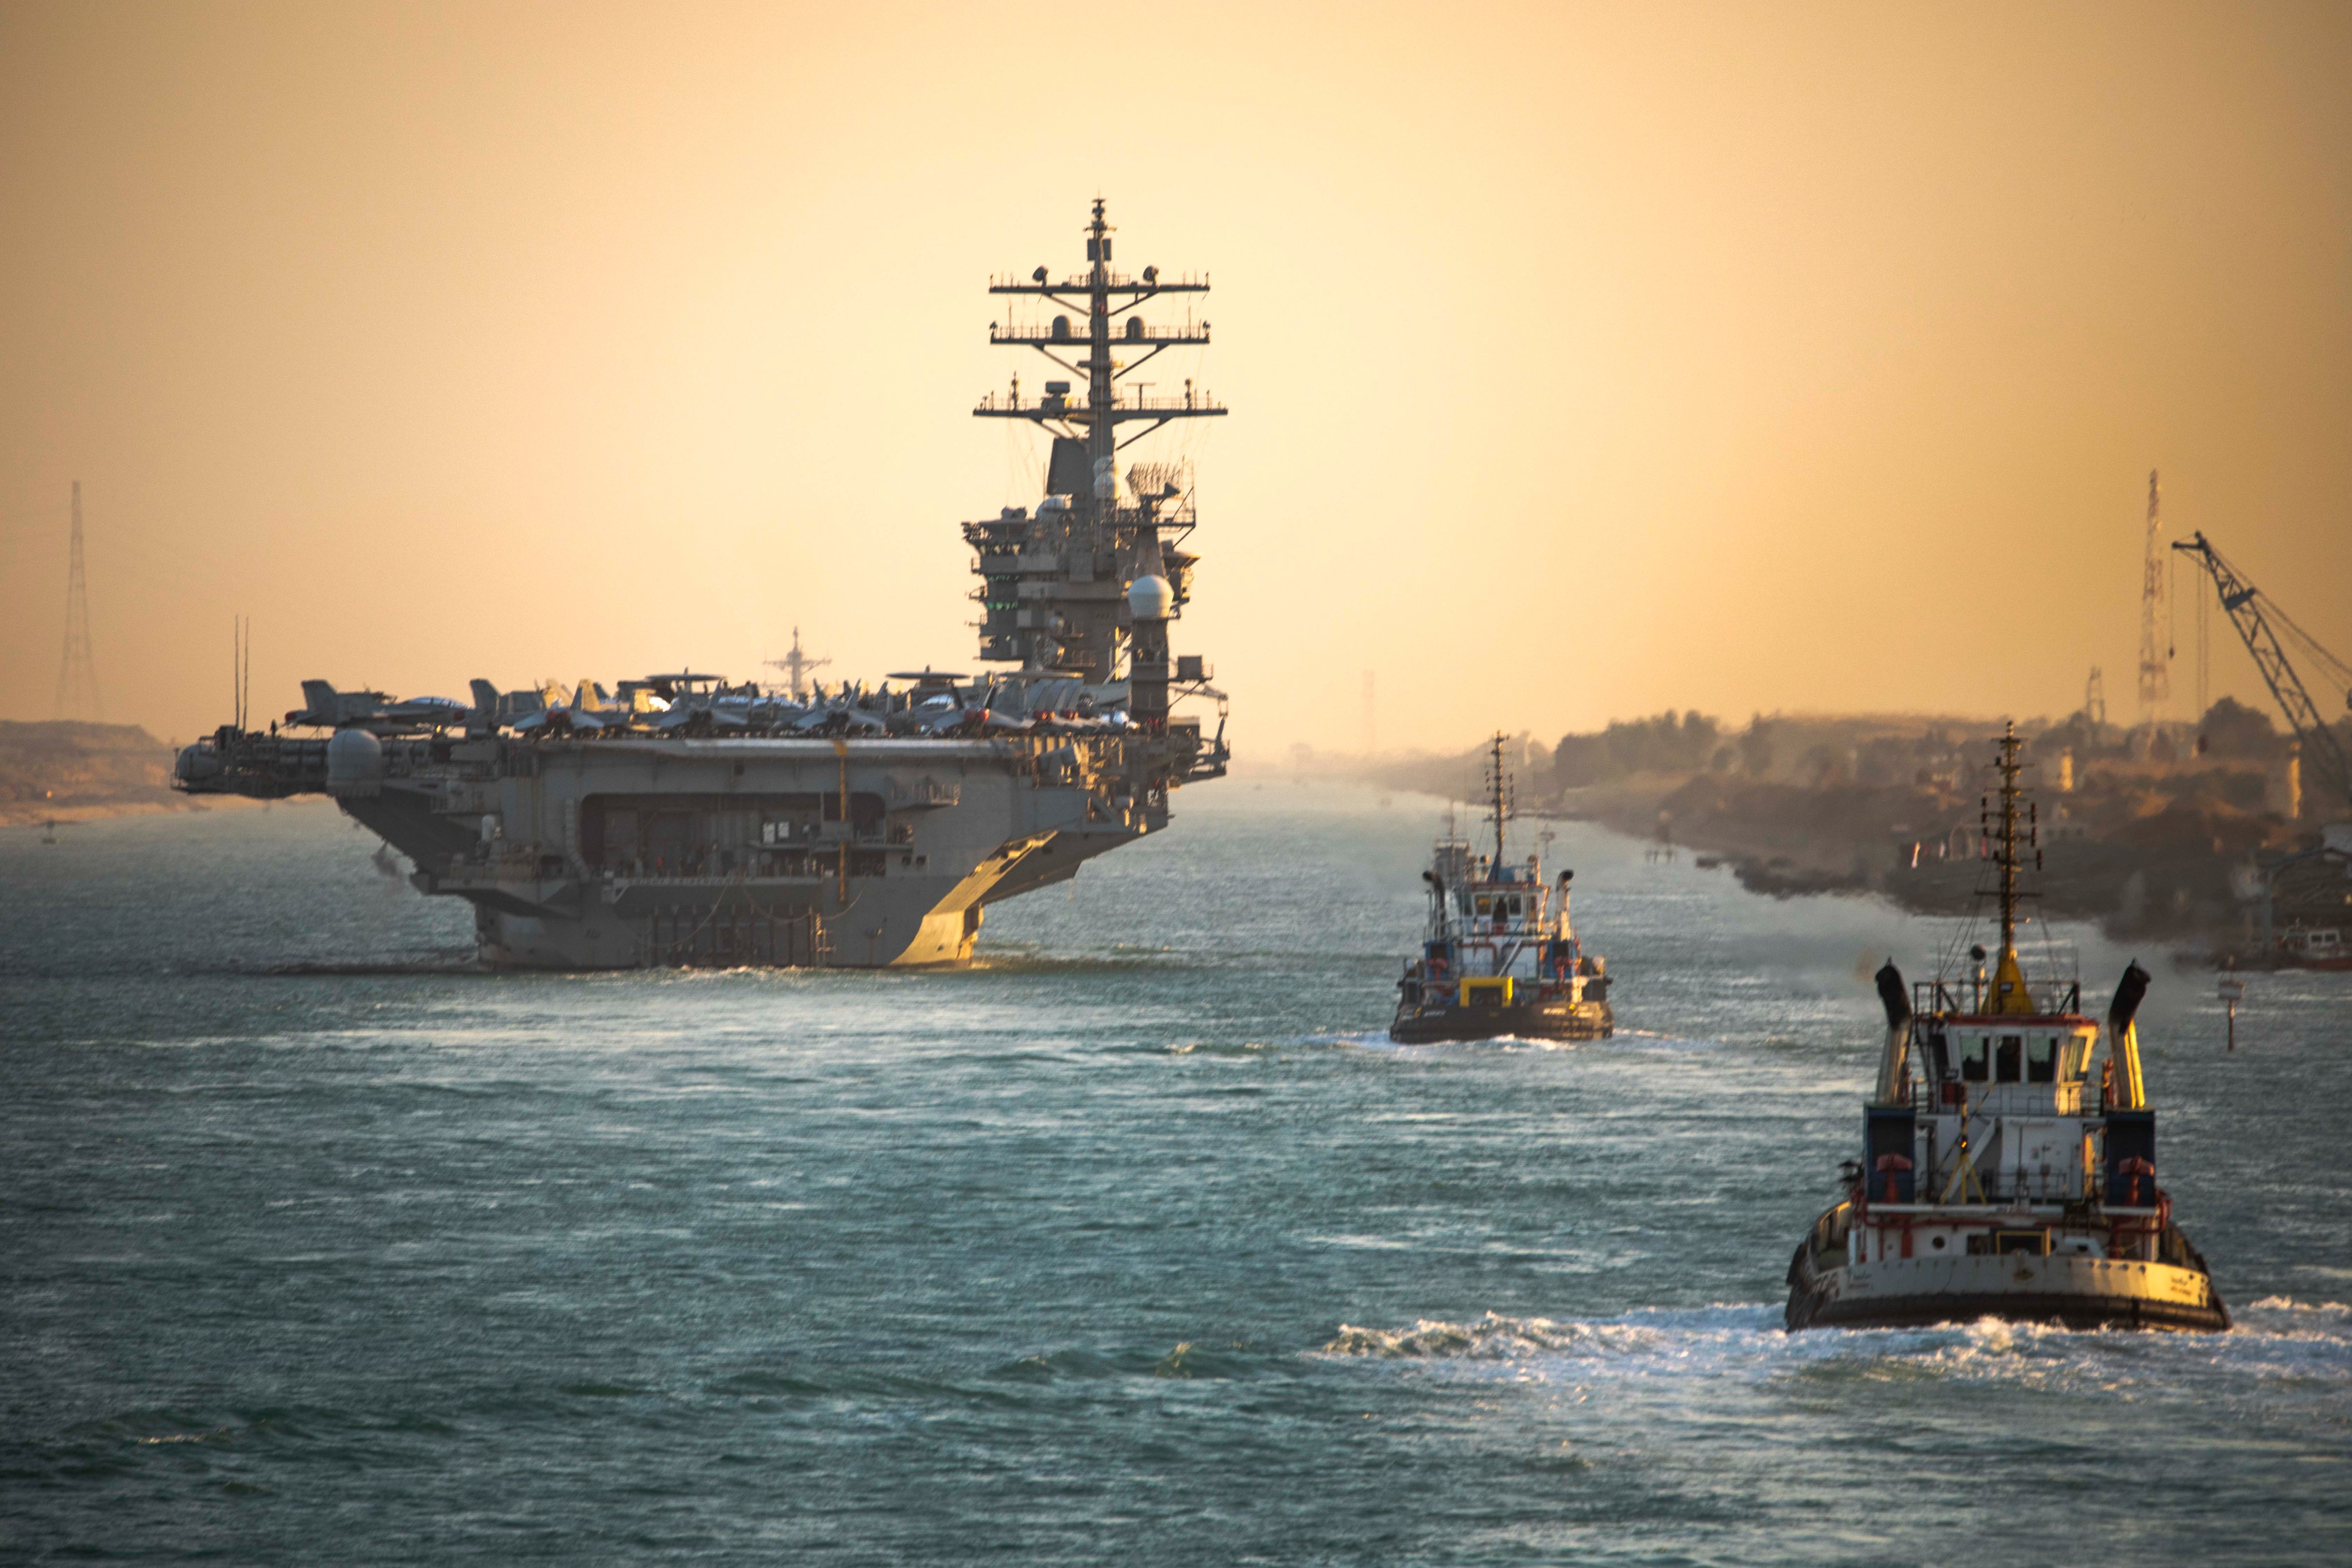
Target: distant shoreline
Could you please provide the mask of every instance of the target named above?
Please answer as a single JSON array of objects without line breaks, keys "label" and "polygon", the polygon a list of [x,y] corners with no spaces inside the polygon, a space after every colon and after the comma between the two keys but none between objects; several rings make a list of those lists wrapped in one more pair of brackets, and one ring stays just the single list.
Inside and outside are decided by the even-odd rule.
[{"label": "distant shoreline", "polygon": [[210,809],[212,803],[195,801],[171,789],[174,750],[139,726],[77,721],[0,721],[0,826],[21,826]]},{"label": "distant shoreline", "polygon": [[[0,828],[37,827],[51,821],[62,824],[150,815],[198,814],[219,810],[241,810],[268,806],[269,802],[225,796],[201,800],[174,795],[172,799],[58,803],[13,801],[0,802]],[[296,804],[307,803],[297,800],[280,803]]]},{"label": "distant shoreline", "polygon": [[[1596,822],[1659,849],[1722,866],[1750,892],[1779,897],[1877,894],[1918,915],[1962,914],[1975,906],[1981,881],[1990,724],[1927,716],[1760,714],[1738,728],[1693,711],[1621,722],[1545,747],[1525,733],[1504,742],[1519,811]],[[2325,814],[2342,808],[2300,768],[2296,743],[2264,714],[2223,697],[2196,722],[2125,727],[2083,714],[2019,724],[2034,797],[2030,829],[2045,916],[2096,920],[2112,936],[2170,943],[2199,953],[2252,952],[2261,925],[2262,868],[2318,847]],[[1319,758],[1296,747],[1291,766],[1480,803],[1483,754]],[[2274,883],[2273,928],[2352,924],[2341,874],[2313,860]]]}]

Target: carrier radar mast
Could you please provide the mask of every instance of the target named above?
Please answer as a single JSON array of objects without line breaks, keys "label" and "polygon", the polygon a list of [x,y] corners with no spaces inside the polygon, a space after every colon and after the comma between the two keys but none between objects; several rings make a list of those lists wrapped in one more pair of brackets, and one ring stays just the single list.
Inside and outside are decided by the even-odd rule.
[{"label": "carrier radar mast", "polygon": [[794,701],[806,701],[809,695],[808,675],[816,669],[832,664],[831,658],[808,655],[802,647],[800,628],[793,626],[792,650],[782,658],[764,661],[767,665],[785,671],[788,675],[790,695]]},{"label": "carrier radar mast", "polygon": [[[992,322],[991,344],[1031,348],[1074,378],[1045,381],[1042,396],[1025,397],[1016,374],[1007,393],[986,396],[973,410],[975,417],[1026,420],[1054,435],[1043,503],[1034,528],[1025,513],[1009,511],[994,523],[967,525],[966,532],[980,559],[982,659],[1017,661],[1027,671],[1066,671],[1096,684],[1113,681],[1133,624],[1120,586],[1145,576],[1163,576],[1174,590],[1172,613],[1187,601],[1192,557],[1169,549],[1192,528],[1188,485],[1175,467],[1156,468],[1120,498],[1118,452],[1172,421],[1223,416],[1228,411],[1186,380],[1181,394],[1156,395],[1129,378],[1169,348],[1207,345],[1211,331],[1205,320],[1153,326],[1136,312],[1162,295],[1207,293],[1207,277],[1164,277],[1154,265],[1134,277],[1112,270],[1114,228],[1098,196],[1086,229],[1087,270],[1056,279],[1041,265],[1026,279],[992,278],[990,294],[1034,298],[1062,310],[1041,322]],[[1073,379],[1085,382],[1083,398],[1074,392]]]}]

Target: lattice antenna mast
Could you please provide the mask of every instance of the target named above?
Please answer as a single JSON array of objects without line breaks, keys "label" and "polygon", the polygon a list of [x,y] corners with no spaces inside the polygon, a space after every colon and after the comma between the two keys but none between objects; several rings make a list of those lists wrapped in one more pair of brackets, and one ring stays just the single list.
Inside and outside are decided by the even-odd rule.
[{"label": "lattice antenna mast", "polygon": [[794,701],[805,701],[808,697],[807,677],[810,673],[831,663],[830,657],[815,657],[806,654],[802,647],[800,628],[794,626],[792,649],[784,658],[764,661],[767,665],[786,671],[790,685],[790,694]]},{"label": "lattice antenna mast", "polygon": [[2141,723],[2152,726],[2168,695],[2169,649],[2166,645],[2168,624],[2167,556],[2159,533],[2160,492],[2158,471],[2151,470],[2148,485],[2137,692]]},{"label": "lattice antenna mast", "polygon": [[[2023,744],[2011,721],[1997,746],[1998,806],[1988,805],[1980,819],[1980,830],[1989,842],[1989,853],[1998,872],[1996,890],[1999,904],[2003,952],[2014,951],[2019,904],[2025,895],[2020,886],[2020,873],[2024,866],[2022,851],[2032,851],[2036,867],[2040,864],[2037,816],[2018,779],[2023,768],[2018,758]],[[2026,804],[2028,811],[2021,816],[2019,807]]]},{"label": "lattice antenna mast", "polygon": [[1981,802],[1979,832],[1989,858],[1998,873],[1994,888],[1999,903],[2000,934],[1994,988],[1994,1012],[2032,1015],[2036,1009],[2015,950],[2021,903],[2036,895],[2021,885],[2021,874],[2029,868],[2039,872],[2042,863],[2038,837],[2038,810],[2018,780],[2023,766],[2019,758],[2023,745],[2011,721],[1997,744],[1998,805],[1990,796]]},{"label": "lattice antenna mast", "polygon": [[233,727],[241,733],[246,727],[245,700],[245,685],[244,617],[232,616],[232,692]]},{"label": "lattice antenna mast", "polygon": [[[1155,326],[1136,313],[1162,295],[1207,293],[1207,277],[1173,279],[1149,265],[1136,277],[1113,270],[1114,227],[1106,222],[1104,200],[1096,198],[1086,230],[1087,270],[1056,279],[1041,265],[1024,280],[992,278],[990,294],[1034,298],[1064,310],[1042,323],[992,322],[991,344],[1031,348],[1084,385],[1083,402],[1070,381],[1047,381],[1042,397],[1024,398],[1017,375],[1008,395],[990,395],[972,410],[976,417],[1028,420],[1056,436],[1047,490],[1069,497],[1068,537],[1045,541],[1071,588],[1033,583],[1018,608],[1024,618],[1009,635],[1024,664],[1069,668],[1099,682],[1112,677],[1120,640],[1128,635],[1124,601],[1091,587],[1105,575],[1139,576],[1147,570],[1171,577],[1179,611],[1186,597],[1185,559],[1166,562],[1161,547],[1190,532],[1190,521],[1165,514],[1184,509],[1176,486],[1121,506],[1116,467],[1118,452],[1172,421],[1223,416],[1228,411],[1187,381],[1181,395],[1156,395],[1128,379],[1170,347],[1207,345],[1211,331],[1205,320]],[[984,601],[994,592],[1010,594],[1013,566],[989,567],[987,528],[966,530],[983,555]],[[1066,448],[1084,455],[1086,474],[1070,476],[1062,458]]]},{"label": "lattice antenna mast", "polygon": [[1505,737],[1499,730],[1491,738],[1488,774],[1490,815],[1495,832],[1494,869],[1497,876],[1506,862],[1505,825],[1510,813],[1509,785],[1503,760]]},{"label": "lattice antenna mast", "polygon": [[61,719],[82,712],[85,702],[89,718],[102,718],[102,707],[94,666],[88,601],[80,484],[75,479],[72,487],[70,551],[62,658],[56,696],[56,717]]}]

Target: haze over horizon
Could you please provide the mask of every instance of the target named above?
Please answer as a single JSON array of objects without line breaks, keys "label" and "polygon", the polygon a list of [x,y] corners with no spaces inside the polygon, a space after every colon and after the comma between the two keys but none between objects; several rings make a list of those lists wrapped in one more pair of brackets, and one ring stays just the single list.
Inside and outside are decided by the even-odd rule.
[{"label": "haze over horizon", "polygon": [[[2326,5],[1993,6],[1192,6],[1108,16],[1079,39],[961,7],[12,5],[0,5],[1,240],[0,717],[49,717],[62,626],[69,483],[83,481],[96,655],[108,717],[184,739],[227,719],[231,615],[253,617],[255,712],[295,706],[299,678],[463,696],[467,680],[615,679],[682,664],[750,676],[802,632],[837,675],[975,667],[961,521],[1037,498],[1043,436],[969,414],[983,393],[1058,371],[987,343],[990,275],[1078,268],[1088,199],[1107,195],[1123,269],[1208,270],[1214,345],[1155,363],[1161,392],[1192,377],[1234,410],[1130,451],[1197,459],[1202,567],[1172,645],[1216,665],[1242,757],[1360,745],[1363,671],[1376,674],[1382,747],[1457,747],[1496,727],[1549,737],[1664,708],[2066,714],[2098,664],[2114,717],[2132,716],[2146,476],[2161,468],[2168,532],[2200,529],[2337,653],[2352,650],[2352,14]],[[2272,709],[2250,662],[2217,616],[2211,691]],[[2171,716],[2193,706],[2195,580],[2182,564]]]}]

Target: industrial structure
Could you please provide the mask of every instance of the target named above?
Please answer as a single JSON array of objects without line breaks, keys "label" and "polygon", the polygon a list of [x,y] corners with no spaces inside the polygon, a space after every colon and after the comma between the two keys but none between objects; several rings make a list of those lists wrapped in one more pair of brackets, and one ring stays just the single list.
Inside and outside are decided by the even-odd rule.
[{"label": "industrial structure", "polygon": [[2300,645],[2314,666],[2333,677],[2337,691],[2344,693],[2343,709],[2352,710],[2352,670],[2308,633],[2222,557],[2200,531],[2171,548],[2194,559],[2212,582],[2218,603],[2236,629],[2302,750],[2321,770],[2332,810],[2352,810],[2352,767],[2331,722],[2290,659],[2281,635],[2281,628]]},{"label": "industrial structure", "polygon": [[[992,341],[1032,348],[1086,378],[1085,393],[1051,380],[1041,398],[983,399],[975,415],[1031,421],[1054,437],[1041,500],[963,527],[982,581],[981,659],[1004,667],[976,676],[928,670],[825,689],[796,635],[782,688],[688,672],[509,691],[476,679],[470,701],[343,691],[314,680],[285,723],[317,738],[230,724],[178,758],[177,789],[271,798],[322,791],[415,864],[414,885],[473,904],[479,956],[491,965],[571,967],[928,964],[969,959],[986,904],[1070,877],[1084,861],[1167,825],[1172,789],[1224,773],[1223,706],[1197,654],[1171,658],[1168,627],[1188,600],[1196,557],[1178,548],[1195,527],[1189,467],[1162,462],[1118,468],[1120,450],[1169,422],[1225,412],[1189,384],[1181,398],[1151,398],[1126,379],[1170,345],[1207,343],[1207,322],[1154,325],[1136,313],[1163,293],[1202,294],[1207,281],[1117,273],[1101,201],[1086,230],[1087,268],[1055,280],[1044,268],[991,289],[1064,308],[1041,326],[993,324]],[[1217,703],[1216,733],[1172,705],[1196,695]]]},{"label": "industrial structure", "polygon": [[[2329,712],[2352,710],[2352,667],[2330,652],[2233,566],[2200,531],[2171,548],[2193,559],[2213,585],[2214,601],[2234,626],[2285,720],[2292,737],[2286,760],[2288,801],[2300,803],[2300,766],[2307,760],[2316,769],[2324,814],[2338,820],[2325,824],[2319,841],[2250,866],[2252,891],[2258,908],[2255,961],[2333,968],[2352,967],[2352,955],[2342,938],[2352,895],[2343,890],[2352,866],[2352,768]],[[2323,707],[2287,652],[2291,641],[2343,700]],[[2289,909],[2295,917],[2284,932],[2277,928],[2281,881],[2290,882]]]},{"label": "industrial structure", "polygon": [[2169,694],[2170,635],[2167,569],[2168,559],[2160,535],[2160,490],[2158,471],[2149,474],[2146,524],[2137,691],[2140,725],[2153,727]]},{"label": "industrial structure", "polygon": [[56,695],[54,717],[60,720],[71,717],[102,718],[103,711],[94,664],[88,599],[80,481],[72,482],[69,560],[62,654]]}]

